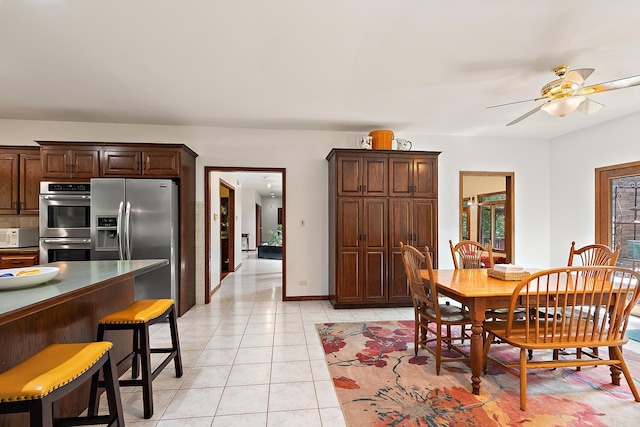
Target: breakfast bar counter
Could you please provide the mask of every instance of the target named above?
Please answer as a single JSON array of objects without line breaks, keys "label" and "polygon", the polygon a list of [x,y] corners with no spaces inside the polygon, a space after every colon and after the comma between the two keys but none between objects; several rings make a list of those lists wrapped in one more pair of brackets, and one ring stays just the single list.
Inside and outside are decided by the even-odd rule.
[{"label": "breakfast bar counter", "polygon": [[[113,261],[82,261],[58,262],[42,265],[48,267],[59,267],[60,271],[57,277],[43,284],[26,288],[0,291],[0,372],[6,371],[52,343],[95,342],[98,320],[105,315],[119,310],[134,302],[134,277],[168,264],[168,260],[156,259],[152,260]],[[88,406],[88,383],[72,396],[62,401],[59,410],[62,415],[75,415]],[[117,361],[126,355],[131,344],[129,336],[113,340],[106,338],[113,341]],[[25,425],[27,416],[22,414],[0,415],[0,426]]]}]

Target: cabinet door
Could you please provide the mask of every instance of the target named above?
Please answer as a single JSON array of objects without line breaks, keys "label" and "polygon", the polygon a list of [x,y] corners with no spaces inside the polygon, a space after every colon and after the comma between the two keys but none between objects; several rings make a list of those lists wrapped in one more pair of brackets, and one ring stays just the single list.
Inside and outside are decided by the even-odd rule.
[{"label": "cabinet door", "polygon": [[386,196],[388,183],[387,172],[387,158],[383,156],[369,155],[358,156],[352,155],[344,155],[337,158],[337,193],[341,196]]},{"label": "cabinet door", "polygon": [[177,149],[172,151],[166,150],[154,150],[150,151],[143,151],[142,156],[143,160],[142,165],[143,165],[142,174],[149,176],[178,177],[180,173],[180,153]]},{"label": "cabinet door", "polygon": [[401,253],[400,242],[414,246],[422,252],[424,248],[416,245],[413,238],[412,231],[413,200],[408,198],[399,198],[390,200],[390,223],[389,244],[390,248],[389,253],[389,279],[388,284],[390,302],[410,302],[411,300],[409,285],[407,280]]},{"label": "cabinet door", "polygon": [[99,150],[95,149],[91,149],[81,150],[75,149],[71,151],[71,178],[91,178],[100,176],[99,167],[99,158],[100,160]]},{"label": "cabinet door", "polygon": [[87,179],[100,176],[99,163],[100,158],[98,149],[62,149],[43,146],[41,150],[42,162],[42,174],[43,178],[78,178]]},{"label": "cabinet door", "polygon": [[340,196],[361,196],[362,192],[362,158],[360,157],[351,156],[345,157],[341,156],[337,158],[337,194]]},{"label": "cabinet door", "polygon": [[437,199],[414,199],[413,203],[412,222],[412,233],[414,237],[414,246],[418,247],[422,249],[427,245],[432,255],[433,268],[437,268],[438,253],[437,242]]},{"label": "cabinet door", "polygon": [[413,193],[413,158],[405,156],[401,157],[391,157],[389,160],[389,195],[392,197],[411,197]]},{"label": "cabinet door", "polygon": [[372,156],[367,156],[363,158],[363,167],[364,173],[362,179],[362,195],[367,197],[374,196],[387,196],[387,185],[388,180],[387,173],[387,162],[389,161],[385,158]]},{"label": "cabinet door", "polygon": [[19,200],[18,188],[19,184],[19,155],[14,153],[0,153],[0,214],[17,214],[19,208],[18,204]]},{"label": "cabinet door", "polygon": [[70,177],[69,162],[69,151],[66,149],[62,149],[47,147],[42,147],[41,152],[42,172],[43,178],[66,178]]},{"label": "cabinet door", "polygon": [[107,148],[103,150],[102,161],[102,175],[106,176],[141,175],[141,159],[142,153],[138,150],[131,150],[116,148],[115,149]]},{"label": "cabinet door", "polygon": [[39,185],[42,178],[42,170],[39,152],[36,154],[20,154],[20,187],[19,191],[20,205],[20,213],[30,215],[39,215]]},{"label": "cabinet door", "polygon": [[422,199],[400,198],[390,200],[390,221],[389,280],[389,302],[405,302],[411,300],[410,291],[406,277],[399,243],[410,244],[424,253],[424,247],[427,246],[431,252],[434,266],[437,266],[437,203],[435,199]]},{"label": "cabinet door", "polygon": [[361,228],[362,206],[363,202],[361,198],[344,198],[338,200],[337,229],[337,257],[336,294],[337,302],[345,303],[354,302],[362,302],[364,294],[362,287],[361,260],[361,244],[360,239],[363,233]]},{"label": "cabinet door", "polygon": [[412,180],[413,190],[413,197],[437,197],[437,158],[433,156],[419,156],[414,158],[413,163],[413,176]]},{"label": "cabinet door", "polygon": [[387,296],[386,285],[387,233],[387,198],[365,198],[363,203],[364,215],[362,219],[362,228],[364,232],[361,238],[361,245],[363,252],[362,258],[364,263],[363,268],[363,276],[362,281],[364,288],[364,300],[367,302],[386,302]]}]

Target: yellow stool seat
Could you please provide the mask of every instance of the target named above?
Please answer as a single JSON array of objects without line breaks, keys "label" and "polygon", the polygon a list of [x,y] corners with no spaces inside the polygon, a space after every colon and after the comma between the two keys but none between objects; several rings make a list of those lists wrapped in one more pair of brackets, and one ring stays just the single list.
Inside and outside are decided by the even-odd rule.
[{"label": "yellow stool seat", "polygon": [[120,324],[145,323],[166,313],[167,311],[175,302],[171,299],[156,299],[154,300],[140,300],[136,301],[124,309],[114,313],[107,315],[100,319],[99,324]]},{"label": "yellow stool seat", "polygon": [[113,346],[111,342],[96,342],[94,343],[64,344],[54,344],[47,347],[43,350],[20,364],[5,372],[0,374],[0,402],[40,399],[60,387],[69,383],[81,375],[98,362],[101,357]]},{"label": "yellow stool seat", "polygon": [[[50,427],[56,425],[95,425],[124,426],[124,417],[119,389],[116,361],[112,357],[113,343],[101,340],[96,342],[78,343],[52,344],[15,366],[0,374],[0,414],[24,414],[12,417],[11,425],[29,425],[33,427]],[[57,403],[72,392],[79,393],[78,389],[87,382],[95,383],[99,381],[100,371],[102,371],[109,409],[108,415],[99,415],[96,411],[69,417],[68,411],[53,409],[62,407]]]}]

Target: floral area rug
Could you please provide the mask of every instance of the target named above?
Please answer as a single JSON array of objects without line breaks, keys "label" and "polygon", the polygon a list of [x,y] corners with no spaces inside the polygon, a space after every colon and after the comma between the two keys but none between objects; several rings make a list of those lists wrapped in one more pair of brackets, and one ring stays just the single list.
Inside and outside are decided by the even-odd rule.
[{"label": "floral area rug", "polygon": [[[496,365],[489,363],[489,373],[481,377],[481,394],[477,396],[471,393],[471,373],[469,365],[461,362],[443,363],[439,377],[435,373],[435,358],[423,348],[415,357],[413,343],[413,321],[380,321],[363,323],[329,323],[316,325],[324,348],[325,358],[348,426],[393,426],[397,427],[426,426],[637,426],[640,418],[640,401],[636,403],[623,375],[620,386],[611,385],[609,366],[585,367],[579,372],[574,368],[542,369],[529,369],[527,385],[527,411],[521,411],[519,405],[519,378]],[[502,360],[517,360],[520,351],[506,344],[493,344],[490,354]],[[625,350],[625,358],[636,384],[640,388],[640,355]],[[534,353],[535,358],[551,357],[551,353],[539,351]],[[603,348],[599,354],[608,353]]]}]

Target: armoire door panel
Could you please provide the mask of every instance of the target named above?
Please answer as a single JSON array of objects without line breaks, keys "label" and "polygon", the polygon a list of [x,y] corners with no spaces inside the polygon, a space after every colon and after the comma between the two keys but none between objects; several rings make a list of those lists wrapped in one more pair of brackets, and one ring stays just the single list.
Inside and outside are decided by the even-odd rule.
[{"label": "armoire door panel", "polygon": [[385,286],[386,280],[386,251],[382,250],[383,251],[370,251],[365,254],[365,269],[363,278],[364,296],[364,301],[375,302],[384,302],[386,298]]},{"label": "armoire door panel", "polygon": [[414,197],[437,197],[437,160],[430,157],[419,157],[414,159],[413,174]]},{"label": "armoire door panel", "polygon": [[389,301],[397,302],[402,301],[411,301],[411,296],[401,253],[399,249],[394,249],[390,252],[389,273],[389,293],[388,297]]},{"label": "armoire door panel", "polygon": [[387,181],[388,181],[386,172],[387,168],[387,158],[375,158],[366,158],[363,160],[365,173],[363,177],[363,183],[364,187],[363,196],[387,196]]},{"label": "armoire door panel", "polygon": [[340,158],[337,163],[339,180],[338,181],[338,195],[345,196],[353,196],[361,194],[362,159],[354,157],[348,157],[346,158]]},{"label": "armoire door panel", "polygon": [[399,249],[399,243],[408,244],[413,245],[411,233],[412,207],[413,203],[411,199],[391,199],[390,206],[390,238],[390,247]]},{"label": "armoire door panel", "polygon": [[364,211],[363,226],[365,239],[363,243],[367,249],[375,248],[377,249],[386,247],[386,234],[387,212],[387,199],[377,199],[364,199]]},{"label": "armoire door panel", "polygon": [[412,228],[414,237],[415,237],[414,246],[421,248],[423,251],[424,246],[428,246],[430,251],[436,252],[437,248],[434,248],[436,241],[436,231],[434,227],[437,211],[437,206],[436,201],[432,199],[428,200],[418,199],[414,199],[413,204],[413,224]]},{"label": "armoire door panel", "polygon": [[361,234],[364,232],[360,226],[362,207],[362,199],[341,199],[338,204],[338,248],[356,248],[360,246],[360,242]]},{"label": "armoire door panel", "polygon": [[412,195],[411,183],[413,171],[412,172],[413,164],[413,160],[409,158],[409,159],[392,158],[389,160],[390,178],[390,188],[389,195],[396,197],[408,197]]},{"label": "armoire door panel", "polygon": [[360,251],[342,251],[338,253],[337,286],[337,292],[339,293],[341,301],[362,301],[363,297],[361,284],[362,280],[360,268]]}]

